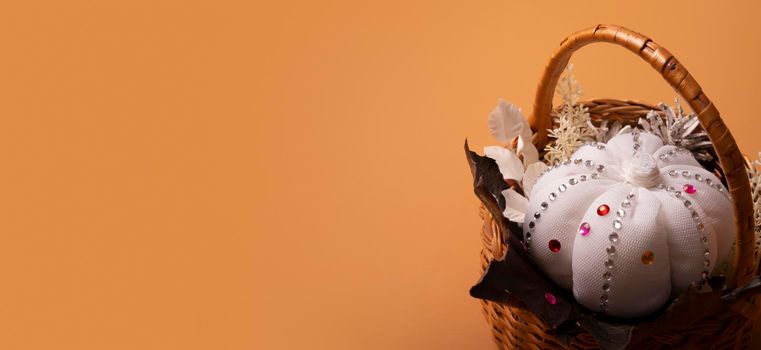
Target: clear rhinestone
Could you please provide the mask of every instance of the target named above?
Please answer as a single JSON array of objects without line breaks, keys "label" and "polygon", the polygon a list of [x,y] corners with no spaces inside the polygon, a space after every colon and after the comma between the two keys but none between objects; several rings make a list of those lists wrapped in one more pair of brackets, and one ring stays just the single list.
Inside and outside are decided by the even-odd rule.
[{"label": "clear rhinestone", "polygon": [[595,180],[599,178],[599,175],[596,173],[592,173],[591,176],[591,178]]},{"label": "clear rhinestone", "polygon": [[681,198],[682,196],[682,192],[680,191],[676,191],[674,194],[675,197],[677,198]]},{"label": "clear rhinestone", "polygon": [[608,281],[610,281],[612,277],[612,273],[610,271],[606,271],[603,275],[603,278]]},{"label": "clear rhinestone", "polygon": [[674,192],[675,190],[676,189],[672,186],[668,186],[666,189],[666,191],[670,192]]},{"label": "clear rhinestone", "polygon": [[685,207],[689,208],[693,206],[692,205],[691,201],[687,200],[685,200],[684,203]]},{"label": "clear rhinestone", "polygon": [[542,215],[538,212],[536,212],[535,211],[534,216],[535,219],[539,219],[541,216]]},{"label": "clear rhinestone", "polygon": [[705,228],[704,224],[701,221],[697,226],[698,230],[703,231]]},{"label": "clear rhinestone", "polygon": [[673,150],[670,150],[666,153],[670,156],[674,156],[676,154],[675,150],[671,149]]},{"label": "clear rhinestone", "polygon": [[682,175],[685,177],[690,177],[691,175],[691,173],[690,172],[685,170],[685,171],[682,172]]},{"label": "clear rhinestone", "polygon": [[605,146],[601,144],[599,144],[596,146],[598,150],[602,150],[605,149]]},{"label": "clear rhinestone", "polygon": [[552,202],[553,201],[557,199],[557,197],[556,193],[553,192],[549,194],[549,198]]},{"label": "clear rhinestone", "polygon": [[670,170],[668,174],[673,177],[676,177],[678,174],[676,170]]},{"label": "clear rhinestone", "polygon": [[530,240],[531,236],[531,234],[532,233],[528,232],[525,234],[526,239],[529,240]]},{"label": "clear rhinestone", "polygon": [[587,181],[588,177],[587,175],[581,175],[580,177],[580,181],[585,182],[583,181]]},{"label": "clear rhinestone", "polygon": [[701,273],[701,276],[703,279],[707,279],[709,275],[709,272],[706,270],[705,270]]},{"label": "clear rhinestone", "polygon": [[707,236],[703,236],[701,239],[701,240],[703,243],[707,243],[708,242],[708,238]]},{"label": "clear rhinestone", "polygon": [[606,284],[603,284],[602,289],[605,291],[609,291],[610,289],[610,285],[608,283],[604,283]]},{"label": "clear rhinestone", "polygon": [[603,294],[600,299],[602,301],[600,302],[607,303],[609,301],[609,297],[607,293],[605,294]]},{"label": "clear rhinestone", "polygon": [[667,157],[665,154],[663,154],[659,156],[659,159],[662,161],[666,161]]},{"label": "clear rhinestone", "polygon": [[582,163],[582,159],[576,158],[578,159],[574,159],[573,162],[574,164],[578,164]]},{"label": "clear rhinestone", "polygon": [[613,269],[612,268],[614,264],[612,260],[609,259],[604,262],[604,266],[609,269]]},{"label": "clear rhinestone", "polygon": [[584,163],[586,167],[587,166],[590,167],[594,165],[594,162],[590,160],[586,160]]},{"label": "clear rhinestone", "polygon": [[597,166],[596,170],[599,172],[603,172],[605,168],[605,166],[601,164]]},{"label": "clear rhinestone", "polygon": [[638,144],[634,144],[634,147],[633,147],[635,151],[636,151],[640,150],[641,146]]},{"label": "clear rhinestone", "polygon": [[627,208],[631,207],[631,201],[629,200],[624,200],[621,204],[623,208]]},{"label": "clear rhinestone", "polygon": [[704,182],[708,185],[710,185],[714,182],[709,178],[706,178]]},{"label": "clear rhinestone", "polygon": [[619,209],[618,211],[617,209],[616,216],[621,218],[625,216],[626,213],[624,209]]},{"label": "clear rhinestone", "polygon": [[563,165],[567,165],[571,164],[571,160],[566,160],[562,162]]},{"label": "clear rhinestone", "polygon": [[615,255],[616,249],[614,246],[609,246],[606,250],[607,254],[613,256],[611,255]]},{"label": "clear rhinestone", "polygon": [[565,192],[567,188],[568,187],[564,184],[562,184],[558,187],[558,191],[561,192]]},{"label": "clear rhinestone", "polygon": [[622,227],[622,222],[619,220],[615,220],[613,223],[613,227],[616,229],[621,229]]},{"label": "clear rhinestone", "polygon": [[660,185],[659,183],[657,187],[660,189],[665,189],[666,187],[666,185],[661,183]]},{"label": "clear rhinestone", "polygon": [[633,193],[631,193],[627,195],[626,199],[632,200],[636,198],[636,195]]},{"label": "clear rhinestone", "polygon": [[548,203],[546,202],[542,202],[540,205],[540,206],[542,210],[546,210],[548,207]]},{"label": "clear rhinestone", "polygon": [[698,220],[699,218],[699,214],[695,211],[693,209],[692,213],[692,217],[694,220]]},{"label": "clear rhinestone", "polygon": [[617,243],[619,240],[619,235],[616,233],[614,232],[609,235],[609,239],[611,243]]},{"label": "clear rhinestone", "polygon": [[536,222],[532,221],[530,222],[529,223],[529,228],[532,229],[535,227],[535,223]]},{"label": "clear rhinestone", "polygon": [[704,180],[703,179],[703,177],[699,174],[695,174],[694,176],[695,180],[700,181]]},{"label": "clear rhinestone", "polygon": [[707,256],[710,254],[710,251],[707,247],[704,251],[704,255]]},{"label": "clear rhinestone", "polygon": [[706,268],[710,266],[710,260],[706,259],[704,261],[704,267],[706,267]]}]

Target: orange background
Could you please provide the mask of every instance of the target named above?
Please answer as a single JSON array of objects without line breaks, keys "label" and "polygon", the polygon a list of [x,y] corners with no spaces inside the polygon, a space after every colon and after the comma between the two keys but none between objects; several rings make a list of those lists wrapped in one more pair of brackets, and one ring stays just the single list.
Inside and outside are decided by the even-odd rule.
[{"label": "orange background", "polygon": [[[477,149],[492,143],[485,118],[501,96],[530,110],[536,82],[550,54],[565,35],[597,23],[617,23],[641,31],[672,51],[687,66],[719,108],[746,154],[761,150],[757,118],[761,53],[760,4],[751,2],[639,1],[572,2],[484,1],[259,1],[19,1],[0,4],[0,349],[487,349],[493,346],[478,303],[466,293],[479,276],[477,203],[461,146],[466,136]],[[585,48],[572,60],[587,97],[610,97],[671,102],[674,94],[650,67],[625,50],[607,45]]]}]

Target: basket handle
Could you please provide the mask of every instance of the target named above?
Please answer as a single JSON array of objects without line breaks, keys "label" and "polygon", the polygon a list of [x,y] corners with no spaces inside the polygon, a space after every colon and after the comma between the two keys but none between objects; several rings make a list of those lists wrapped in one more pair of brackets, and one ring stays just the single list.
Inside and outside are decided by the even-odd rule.
[{"label": "basket handle", "polygon": [[719,112],[684,66],[668,51],[645,36],[620,26],[600,24],[594,27],[577,32],[564,40],[552,56],[544,72],[536,93],[533,113],[528,120],[536,133],[534,143],[541,146],[548,142],[548,131],[552,126],[552,101],[557,83],[572,54],[582,47],[595,42],[605,42],[620,45],[637,54],[659,72],[668,83],[675,89],[697,114],[701,125],[706,130],[715,149],[729,186],[729,191],[732,197],[735,214],[736,238],[736,252],[734,286],[746,284],[754,274],[754,229],[753,206],[749,182],[744,159],[733,137],[720,117]]}]

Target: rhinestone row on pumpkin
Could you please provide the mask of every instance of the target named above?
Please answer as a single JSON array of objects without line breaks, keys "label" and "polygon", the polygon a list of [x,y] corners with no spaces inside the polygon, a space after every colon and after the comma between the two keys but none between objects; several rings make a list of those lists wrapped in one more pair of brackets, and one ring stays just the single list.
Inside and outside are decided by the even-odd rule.
[{"label": "rhinestone row on pumpkin", "polygon": [[626,215],[626,211],[631,207],[633,203],[632,201],[636,199],[636,195],[633,193],[629,193],[621,203],[620,207],[616,212],[616,217],[613,223],[614,231],[610,233],[609,237],[610,245],[605,249],[608,255],[608,259],[604,263],[606,270],[602,276],[604,281],[602,287],[603,293],[600,298],[600,305],[601,312],[605,312],[608,306],[610,286],[610,284],[612,277],[612,271],[614,264],[614,258],[616,251],[616,246],[619,241],[619,233],[623,226],[623,219]]},{"label": "rhinestone row on pumpkin", "polygon": [[[598,150],[602,150],[606,149],[606,144],[604,143],[593,141],[586,141],[583,146],[593,146],[597,148]],[[568,160],[561,162],[560,161],[556,161],[555,163],[550,166],[550,169],[559,167],[561,165],[569,165]]]},{"label": "rhinestone row on pumpkin", "polygon": [[[703,265],[704,269],[701,273],[701,280],[698,287],[701,288],[705,283],[710,273],[710,261],[709,257],[711,253],[709,245],[709,239],[705,229],[705,225],[702,221],[698,212],[695,210],[691,201],[685,197],[684,193],[673,188],[670,186],[665,188],[665,191],[683,203],[685,207],[689,210],[692,218],[695,221],[698,231],[702,233],[700,239],[704,246],[704,257]],[[663,187],[659,185],[659,189]]]},{"label": "rhinestone row on pumpkin", "polygon": [[[680,176],[690,179],[694,179],[695,181],[704,183],[710,187],[723,194],[727,198],[731,199],[731,196],[721,183],[715,183],[709,178],[697,173],[693,175],[690,171],[686,170],[677,170],[673,169],[668,172],[669,176],[676,178]],[[662,189],[666,189],[665,185],[662,184],[658,186]]]},{"label": "rhinestone row on pumpkin", "polygon": [[[533,219],[528,224],[529,230],[525,235],[525,240],[524,240],[526,249],[530,249],[530,243],[538,221],[539,221],[542,215],[540,211],[533,213]],[[556,192],[551,192],[548,196],[549,202],[545,201],[540,204],[541,211],[545,211],[549,208],[550,202],[555,202],[560,194],[566,192],[569,186],[564,183],[559,185]],[[572,186],[582,182],[599,179],[599,173],[592,173],[588,175],[586,174],[579,175],[578,177],[573,177],[568,180],[568,184]]]},{"label": "rhinestone row on pumpkin", "polygon": [[594,146],[599,150],[603,150],[606,148],[606,144],[604,143],[599,142],[595,141],[588,141],[583,144],[586,146]]},{"label": "rhinestone row on pumpkin", "polygon": [[691,155],[691,152],[685,149],[681,148],[675,148],[677,149],[672,149],[663,154],[662,154],[658,157],[660,161],[668,162],[675,156],[679,153],[686,153]]},{"label": "rhinestone row on pumpkin", "polygon": [[635,154],[640,151],[641,147],[640,138],[640,133],[639,129],[636,128],[632,130],[632,136],[634,145],[633,146],[633,153]]},{"label": "rhinestone row on pumpkin", "polygon": [[572,165],[578,165],[582,164],[591,169],[600,173],[605,172],[605,166],[602,164],[595,164],[595,162],[591,160],[585,160],[581,158],[577,158],[573,159],[568,159],[557,163],[551,166],[546,169],[541,173],[537,177],[535,181],[537,181],[543,176],[547,173],[551,171],[564,166]]}]

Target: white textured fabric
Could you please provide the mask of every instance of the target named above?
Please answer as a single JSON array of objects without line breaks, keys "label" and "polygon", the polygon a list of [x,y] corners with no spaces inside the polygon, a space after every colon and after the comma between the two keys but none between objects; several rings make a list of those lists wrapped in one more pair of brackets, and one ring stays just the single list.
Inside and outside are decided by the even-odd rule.
[{"label": "white textured fabric", "polygon": [[[659,138],[651,134],[640,132],[616,136],[606,144],[584,145],[566,162],[551,168],[537,179],[532,190],[525,217],[524,230],[530,252],[536,264],[559,285],[572,291],[577,300],[587,308],[620,317],[638,317],[654,312],[671,297],[676,296],[691,284],[699,282],[725,260],[734,241],[735,233],[731,200],[718,179],[699,164],[688,151],[670,145],[664,146]],[[597,210],[607,204],[608,212]]]}]

